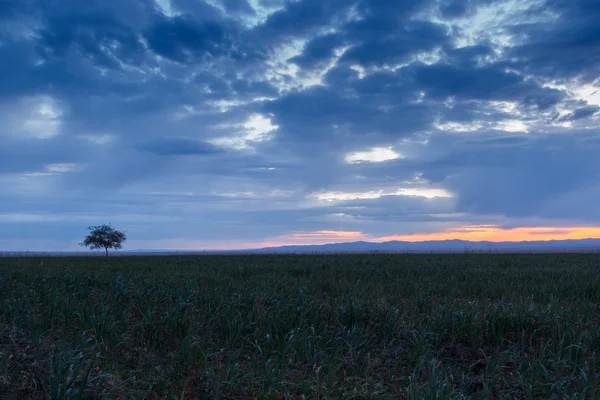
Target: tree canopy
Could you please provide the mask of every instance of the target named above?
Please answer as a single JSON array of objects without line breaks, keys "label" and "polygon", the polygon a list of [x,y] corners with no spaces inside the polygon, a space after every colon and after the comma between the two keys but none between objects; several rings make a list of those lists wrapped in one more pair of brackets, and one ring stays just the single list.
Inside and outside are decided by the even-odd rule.
[{"label": "tree canopy", "polygon": [[85,238],[81,245],[93,249],[104,249],[106,253],[108,257],[108,249],[121,249],[123,244],[127,239],[125,233],[115,229],[110,225],[103,224],[105,225],[93,226],[88,228],[90,232]]}]

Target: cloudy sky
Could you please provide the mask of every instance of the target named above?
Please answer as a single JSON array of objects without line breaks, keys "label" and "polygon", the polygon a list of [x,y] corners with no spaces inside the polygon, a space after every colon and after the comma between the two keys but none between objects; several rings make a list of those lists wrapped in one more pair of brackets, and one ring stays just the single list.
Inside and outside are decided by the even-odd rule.
[{"label": "cloudy sky", "polygon": [[89,0],[5,0],[0,3],[0,250],[76,250],[88,226],[109,222],[129,235],[128,249],[218,249],[363,240],[422,239],[524,240],[600,237],[600,2],[594,0]]}]

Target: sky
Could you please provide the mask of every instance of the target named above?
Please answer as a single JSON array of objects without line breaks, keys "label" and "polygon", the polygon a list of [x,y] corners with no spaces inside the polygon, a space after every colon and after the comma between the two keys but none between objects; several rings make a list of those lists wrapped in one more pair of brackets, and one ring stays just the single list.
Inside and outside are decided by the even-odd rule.
[{"label": "sky", "polygon": [[600,3],[596,0],[103,0],[3,0],[0,6],[0,250],[19,251],[77,250],[90,225],[109,223],[128,234],[126,249],[237,249],[289,244],[313,244],[356,241],[461,239],[474,240],[539,240],[600,237]]}]

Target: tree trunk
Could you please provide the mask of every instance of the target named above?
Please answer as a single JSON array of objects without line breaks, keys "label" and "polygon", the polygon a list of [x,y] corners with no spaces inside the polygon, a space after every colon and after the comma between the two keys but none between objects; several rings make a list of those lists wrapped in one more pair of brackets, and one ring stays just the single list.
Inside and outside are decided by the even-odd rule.
[{"label": "tree trunk", "polygon": [[108,258],[109,253],[108,255],[108,248],[105,248],[106,255]]}]

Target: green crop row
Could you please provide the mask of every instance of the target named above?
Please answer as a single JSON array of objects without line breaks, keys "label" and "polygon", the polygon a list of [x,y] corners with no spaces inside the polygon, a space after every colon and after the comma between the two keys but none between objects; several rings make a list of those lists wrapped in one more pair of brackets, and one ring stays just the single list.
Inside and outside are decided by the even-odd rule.
[{"label": "green crop row", "polygon": [[224,399],[600,399],[600,256],[595,254],[536,255],[470,254],[442,255],[379,255],[109,257],[105,258],[0,258],[0,398]]}]

